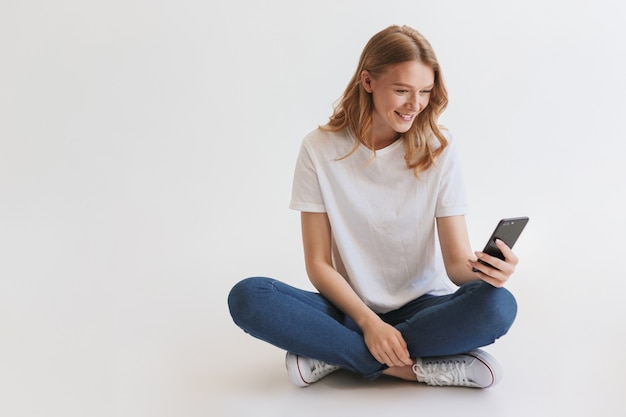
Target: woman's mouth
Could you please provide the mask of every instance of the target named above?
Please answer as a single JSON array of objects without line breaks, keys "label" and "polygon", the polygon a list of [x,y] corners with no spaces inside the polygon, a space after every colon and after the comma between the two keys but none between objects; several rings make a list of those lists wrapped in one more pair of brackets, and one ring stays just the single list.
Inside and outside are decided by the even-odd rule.
[{"label": "woman's mouth", "polygon": [[409,122],[413,120],[415,116],[415,114],[404,114],[397,111],[395,113],[404,121]]}]

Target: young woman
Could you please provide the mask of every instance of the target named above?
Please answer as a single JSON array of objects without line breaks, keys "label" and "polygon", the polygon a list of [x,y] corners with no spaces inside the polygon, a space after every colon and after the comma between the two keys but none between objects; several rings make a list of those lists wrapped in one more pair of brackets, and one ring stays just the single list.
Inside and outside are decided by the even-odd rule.
[{"label": "young woman", "polygon": [[[307,275],[319,293],[301,290],[274,279],[258,277],[244,279],[232,288],[228,300],[232,318],[244,331],[287,351],[286,362],[289,377],[295,385],[306,386],[342,367],[373,380],[383,374],[403,379],[433,384],[488,388],[499,381],[502,371],[493,357],[478,348],[490,344],[508,331],[515,318],[517,307],[514,297],[503,286],[514,271],[519,258],[501,241],[496,242],[506,260],[497,259],[481,252],[472,252],[464,216],[468,210],[455,143],[451,135],[438,124],[438,118],[447,106],[447,95],[438,61],[429,42],[418,32],[406,26],[392,26],[374,35],[363,50],[358,67],[328,123],[305,136],[296,165],[290,208],[301,211],[302,234]],[[494,267],[478,262],[479,258]]]}]

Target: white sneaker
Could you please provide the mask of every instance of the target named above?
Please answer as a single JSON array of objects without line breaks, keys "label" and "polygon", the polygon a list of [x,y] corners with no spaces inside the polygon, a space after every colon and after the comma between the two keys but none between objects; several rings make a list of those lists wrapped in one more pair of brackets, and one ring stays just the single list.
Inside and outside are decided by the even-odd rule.
[{"label": "white sneaker", "polygon": [[302,387],[308,386],[340,368],[339,366],[331,365],[319,360],[309,358],[297,355],[290,352],[287,352],[285,360],[288,373],[291,381],[296,385]]},{"label": "white sneaker", "polygon": [[417,358],[413,370],[417,376],[417,380],[433,386],[459,386],[479,388],[488,388],[496,384],[501,378],[502,371],[497,361],[489,354],[479,349],[475,349],[467,353],[456,355],[439,357]]}]

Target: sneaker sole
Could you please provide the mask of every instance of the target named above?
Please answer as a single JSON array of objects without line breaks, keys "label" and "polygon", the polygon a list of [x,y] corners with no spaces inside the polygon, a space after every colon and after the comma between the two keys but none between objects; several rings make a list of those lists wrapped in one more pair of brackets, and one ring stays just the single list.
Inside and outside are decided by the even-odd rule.
[{"label": "sneaker sole", "polygon": [[488,388],[493,386],[497,384],[501,379],[502,371],[500,366],[493,356],[484,351],[479,349],[476,349],[464,354],[474,358],[478,360],[483,363],[490,372],[492,377],[492,383],[488,385],[482,388]]},{"label": "sneaker sole", "polygon": [[290,352],[287,352],[285,359],[286,368],[291,382],[297,386],[301,387],[305,387],[311,384],[304,380],[300,372],[299,362],[299,358],[297,355]]}]

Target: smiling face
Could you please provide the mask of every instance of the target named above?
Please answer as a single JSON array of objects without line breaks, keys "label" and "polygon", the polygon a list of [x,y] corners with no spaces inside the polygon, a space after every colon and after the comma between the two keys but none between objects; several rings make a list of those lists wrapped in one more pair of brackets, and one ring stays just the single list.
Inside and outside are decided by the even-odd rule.
[{"label": "smiling face", "polygon": [[372,95],[373,106],[372,121],[372,138],[375,149],[383,148],[393,142],[403,133],[409,130],[418,114],[425,109],[429,102],[431,90],[434,86],[435,78],[433,69],[418,61],[414,60],[391,65],[379,77],[374,77],[369,71],[365,70],[361,73],[361,82],[365,90]]}]

